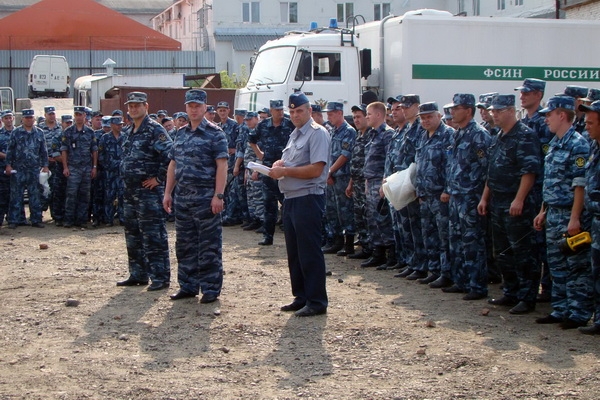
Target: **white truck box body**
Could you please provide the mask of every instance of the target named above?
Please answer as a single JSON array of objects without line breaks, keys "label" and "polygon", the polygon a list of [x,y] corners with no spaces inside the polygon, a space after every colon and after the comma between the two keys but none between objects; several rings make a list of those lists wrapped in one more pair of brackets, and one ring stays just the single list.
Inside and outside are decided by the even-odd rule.
[{"label": "white truck box body", "polygon": [[64,56],[46,55],[35,55],[30,66],[28,78],[28,92],[30,98],[41,96],[57,96],[68,97],[70,89],[70,68]]}]

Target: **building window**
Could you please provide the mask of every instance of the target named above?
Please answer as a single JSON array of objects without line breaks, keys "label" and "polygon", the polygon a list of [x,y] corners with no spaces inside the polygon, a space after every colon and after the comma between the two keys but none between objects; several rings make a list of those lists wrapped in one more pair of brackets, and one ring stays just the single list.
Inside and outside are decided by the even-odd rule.
[{"label": "building window", "polygon": [[243,2],[242,4],[243,8],[242,13],[242,18],[243,22],[260,23],[260,2],[256,1],[254,2]]},{"label": "building window", "polygon": [[337,21],[339,22],[343,22],[354,16],[353,3],[338,3],[337,6]]},{"label": "building window", "polygon": [[500,10],[505,10],[506,7],[505,0],[497,0],[497,9]]},{"label": "building window", "polygon": [[475,16],[479,16],[480,14],[480,0],[473,0],[473,15]]},{"label": "building window", "polygon": [[298,23],[298,2],[280,2],[281,22],[284,23]]},{"label": "building window", "polygon": [[374,4],[374,20],[380,20],[386,16],[390,14],[391,8],[390,3],[377,3],[379,4]]},{"label": "building window", "polygon": [[523,0],[515,0],[515,6],[523,6]]}]

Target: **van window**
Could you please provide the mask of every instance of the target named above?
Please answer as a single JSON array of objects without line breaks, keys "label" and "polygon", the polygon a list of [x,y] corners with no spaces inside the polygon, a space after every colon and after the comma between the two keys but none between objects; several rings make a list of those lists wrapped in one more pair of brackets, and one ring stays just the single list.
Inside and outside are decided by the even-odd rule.
[{"label": "van window", "polygon": [[[302,71],[312,70],[312,79],[316,81],[341,81],[341,53],[314,53],[304,52],[303,51],[295,78],[296,81],[306,80],[304,81],[311,81],[311,76],[306,76],[302,77]],[[309,64],[311,68],[307,68]]]}]

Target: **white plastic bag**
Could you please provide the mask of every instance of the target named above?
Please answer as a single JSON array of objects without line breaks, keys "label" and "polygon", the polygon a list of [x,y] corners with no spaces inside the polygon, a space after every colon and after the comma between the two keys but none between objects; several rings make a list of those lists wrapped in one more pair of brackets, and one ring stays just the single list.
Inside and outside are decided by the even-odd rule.
[{"label": "white plastic bag", "polygon": [[50,193],[49,179],[51,175],[52,175],[50,171],[48,172],[44,172],[40,171],[39,178],[39,182],[43,189],[43,196],[47,198]]},{"label": "white plastic bag", "polygon": [[416,164],[412,162],[407,169],[395,173],[386,178],[386,182],[382,185],[384,194],[391,204],[397,211],[405,207],[416,199],[416,193],[414,185],[414,181],[416,176]]}]

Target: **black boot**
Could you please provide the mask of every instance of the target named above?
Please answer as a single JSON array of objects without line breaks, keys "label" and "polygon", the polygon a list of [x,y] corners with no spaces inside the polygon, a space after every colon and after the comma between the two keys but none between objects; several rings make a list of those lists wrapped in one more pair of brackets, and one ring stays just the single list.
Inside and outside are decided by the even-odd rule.
[{"label": "black boot", "polygon": [[345,244],[343,249],[337,252],[337,256],[345,256],[350,255],[355,253],[354,248],[354,235],[346,235],[345,238]]},{"label": "black boot", "polygon": [[386,248],[387,263],[386,264],[387,267],[394,267],[397,263],[396,251],[396,247],[394,243]]},{"label": "black boot", "polygon": [[353,254],[348,255],[348,259],[365,259],[365,260],[371,257],[372,253],[372,251],[367,247],[361,247],[361,251]]},{"label": "black boot", "polygon": [[361,268],[376,267],[386,263],[387,259],[385,253],[386,247],[382,246],[376,246],[373,252],[371,257],[362,263],[361,264]]},{"label": "black boot", "polygon": [[344,237],[340,235],[336,236],[335,236],[332,244],[323,248],[322,249],[323,253],[326,254],[335,254],[344,247]]}]

